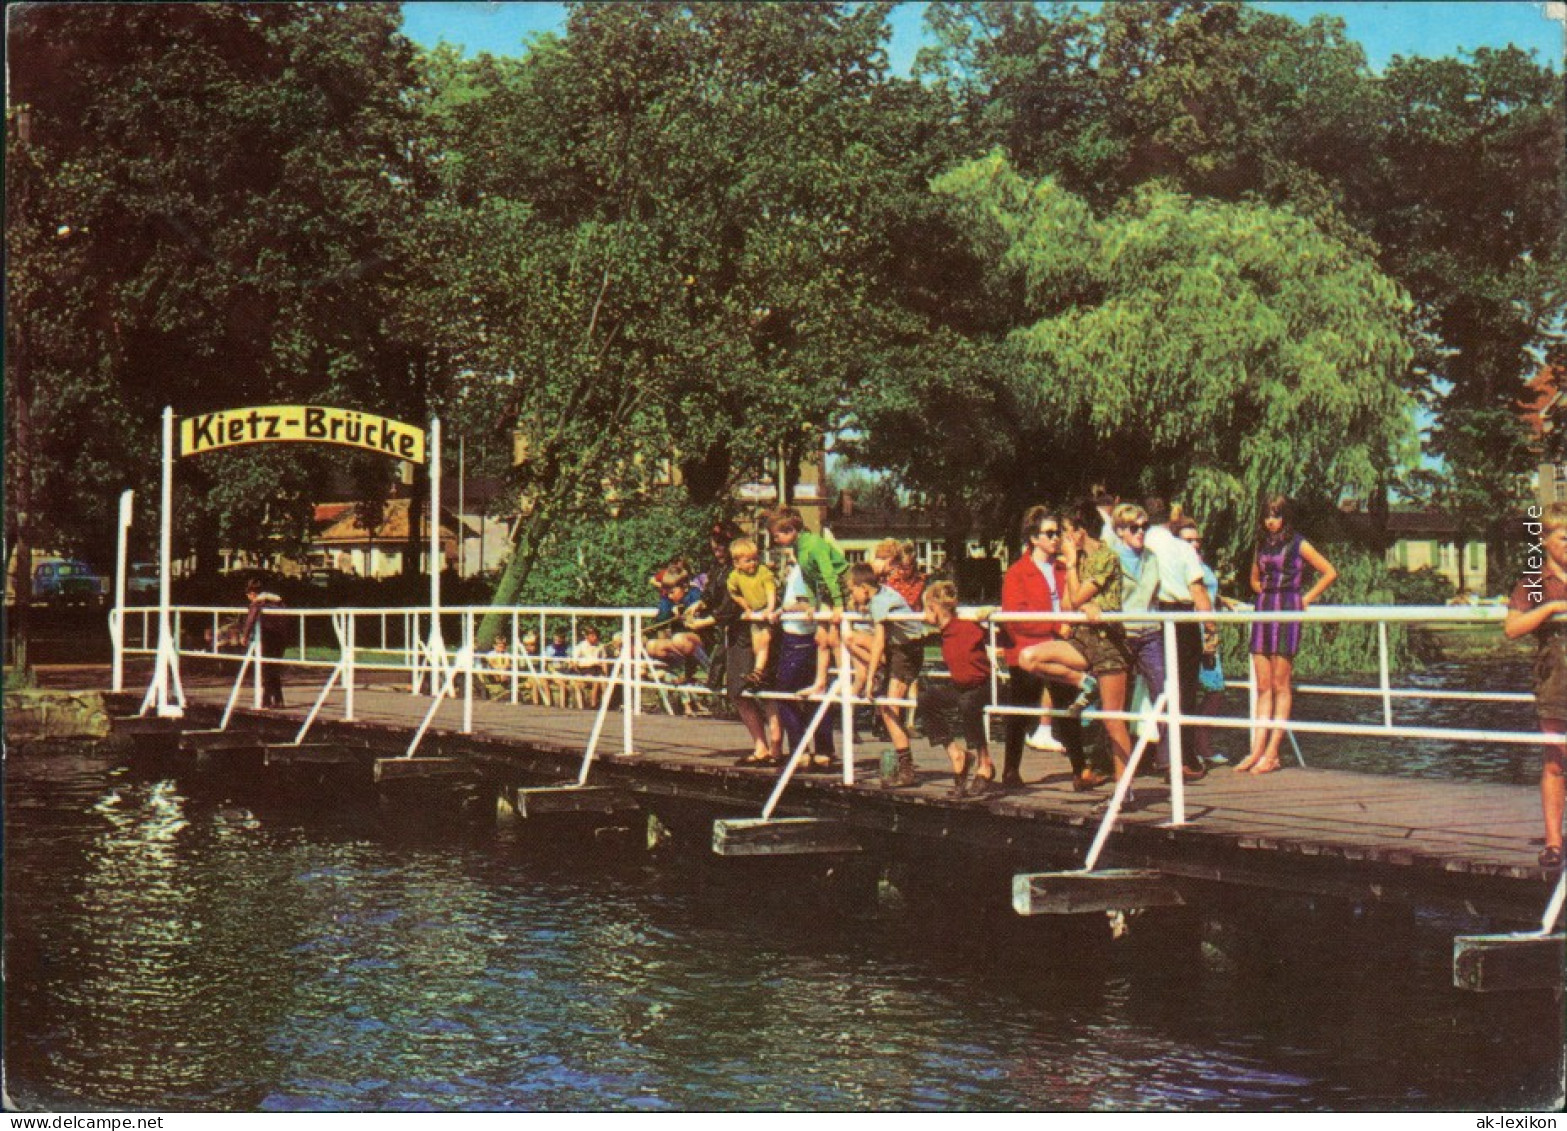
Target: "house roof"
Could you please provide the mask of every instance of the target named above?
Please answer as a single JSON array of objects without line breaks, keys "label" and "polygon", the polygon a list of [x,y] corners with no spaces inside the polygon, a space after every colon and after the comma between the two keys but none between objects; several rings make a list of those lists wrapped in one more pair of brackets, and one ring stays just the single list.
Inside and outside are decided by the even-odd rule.
[{"label": "house roof", "polygon": [[[368,542],[380,544],[405,544],[409,536],[409,499],[393,499],[387,501],[383,523],[373,534],[360,523],[353,504],[322,504],[317,507],[318,518],[322,511],[334,507],[341,508],[333,519],[317,534],[317,543],[363,546]],[[443,508],[441,523],[442,536],[446,539],[455,539],[458,535],[459,523],[455,515]],[[466,535],[474,535],[478,530],[465,518],[460,525]]]}]

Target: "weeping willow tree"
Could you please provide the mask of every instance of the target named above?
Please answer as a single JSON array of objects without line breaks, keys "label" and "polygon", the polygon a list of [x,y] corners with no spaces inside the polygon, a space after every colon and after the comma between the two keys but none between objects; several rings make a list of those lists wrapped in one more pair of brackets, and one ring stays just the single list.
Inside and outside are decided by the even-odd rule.
[{"label": "weeping willow tree", "polygon": [[[1009,459],[988,470],[999,491],[1062,501],[1099,482],[1127,498],[1153,493],[1181,503],[1204,527],[1208,552],[1231,592],[1244,596],[1260,501],[1275,492],[1295,496],[1327,520],[1340,498],[1368,496],[1391,467],[1413,458],[1417,434],[1406,377],[1412,360],[1409,298],[1367,255],[1285,207],[1194,199],[1157,185],[1144,186],[1104,215],[1051,179],[1029,180],[996,154],[952,170],[933,184],[982,270],[987,290],[1012,305],[992,344],[1010,363],[990,366],[1001,385],[975,401],[1010,406],[989,418],[989,427],[1015,428]],[[1345,670],[1375,665],[1375,629],[1360,625],[1332,632],[1332,664]],[[1330,599],[1348,603],[1375,602],[1384,587],[1381,567],[1368,559],[1347,572]],[[1330,532],[1310,530],[1320,546]]]},{"label": "weeping willow tree", "polygon": [[1049,437],[1046,449],[1018,453],[1055,469],[1046,489],[1057,499],[1092,482],[1108,482],[1123,494],[1156,493],[1178,500],[1201,518],[1221,561],[1237,568],[1247,559],[1258,501],[1275,492],[1328,503],[1372,491],[1382,470],[1414,451],[1414,405],[1401,380],[1410,364],[1409,299],[1369,258],[1284,207],[1196,200],[1160,187],[1145,187],[1105,217],[1049,179],[1030,182],[996,154],[954,170],[934,183],[998,287],[1017,296],[1016,313],[1005,340],[1016,360],[1006,379],[1023,417]]}]

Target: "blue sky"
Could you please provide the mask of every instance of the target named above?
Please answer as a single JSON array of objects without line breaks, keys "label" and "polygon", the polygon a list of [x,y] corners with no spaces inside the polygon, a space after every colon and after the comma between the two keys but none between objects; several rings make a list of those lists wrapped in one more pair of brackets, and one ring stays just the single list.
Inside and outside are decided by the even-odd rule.
[{"label": "blue sky", "polygon": [[[1318,2],[1314,0],[1273,0],[1256,6],[1306,21],[1319,13],[1343,18],[1349,36],[1364,47],[1372,67],[1380,69],[1394,55],[1440,56],[1478,47],[1514,45],[1539,52],[1537,57],[1561,70],[1564,48],[1563,3],[1547,3],[1540,0],[1394,0],[1390,2]],[[564,4],[469,0],[465,2],[404,3],[405,31],[415,42],[431,47],[443,40],[474,54],[485,52],[498,55],[520,55],[529,36],[563,28]],[[920,45],[923,3],[905,3],[894,17],[890,58],[895,71],[906,74]]]}]

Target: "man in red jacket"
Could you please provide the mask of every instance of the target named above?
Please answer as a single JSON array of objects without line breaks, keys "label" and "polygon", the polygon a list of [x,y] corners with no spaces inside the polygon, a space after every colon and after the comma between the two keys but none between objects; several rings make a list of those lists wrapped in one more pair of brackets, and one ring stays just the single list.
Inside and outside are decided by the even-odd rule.
[{"label": "man in red jacket", "polygon": [[[1047,507],[1034,506],[1025,513],[1021,526],[1023,553],[1005,574],[1002,591],[1002,612],[1056,612],[1062,610],[1067,571],[1056,555],[1062,534],[1059,518]],[[1036,674],[1041,658],[1053,653],[1053,645],[1060,645],[1064,655],[1075,651],[1064,640],[1066,626],[1057,621],[1045,619],[1034,621],[1005,621],[1005,658],[1009,671],[1007,703],[1015,707],[1040,706],[1047,691],[1053,708],[1067,710],[1077,698],[1077,687]],[[1084,752],[1081,721],[1074,713],[1054,720],[1058,738],[1072,766],[1075,788],[1090,789],[1106,780],[1088,768]],[[1023,744],[1032,722],[1026,715],[1007,715],[1003,785],[1014,788],[1023,786],[1020,770]]]}]

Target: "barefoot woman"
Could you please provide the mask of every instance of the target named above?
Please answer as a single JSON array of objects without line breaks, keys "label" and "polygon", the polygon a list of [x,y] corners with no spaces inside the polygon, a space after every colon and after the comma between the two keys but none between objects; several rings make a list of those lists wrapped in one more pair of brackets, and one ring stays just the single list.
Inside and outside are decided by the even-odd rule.
[{"label": "barefoot woman", "polygon": [[[1270,497],[1262,511],[1261,534],[1249,579],[1257,599],[1255,607],[1258,612],[1300,611],[1310,608],[1338,576],[1336,569],[1295,530],[1293,503],[1283,495]],[[1254,622],[1250,649],[1257,695],[1255,723],[1288,721],[1291,713],[1293,660],[1298,650],[1302,628],[1300,621]],[[1279,769],[1279,749],[1284,733],[1283,728],[1258,726],[1250,754],[1234,769],[1262,775]],[[1318,575],[1314,586],[1302,593],[1307,567]]]}]

